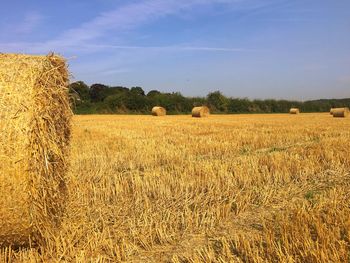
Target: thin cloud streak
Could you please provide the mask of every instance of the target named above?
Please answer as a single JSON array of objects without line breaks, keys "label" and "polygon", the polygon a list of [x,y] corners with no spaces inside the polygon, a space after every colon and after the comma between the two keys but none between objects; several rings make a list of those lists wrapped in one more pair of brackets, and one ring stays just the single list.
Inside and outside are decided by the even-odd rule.
[{"label": "thin cloud streak", "polygon": [[[35,53],[46,52],[53,50],[58,50],[61,52],[78,52],[82,49],[88,49],[83,51],[91,52],[95,51],[92,45],[88,48],[87,42],[92,42],[112,32],[114,33],[128,31],[156,20],[170,15],[174,15],[200,5],[240,3],[236,0],[170,0],[166,1],[162,0],[146,0],[136,3],[128,4],[111,11],[102,13],[98,15],[93,19],[77,27],[66,30],[59,37],[47,41],[43,43],[18,43],[0,44],[0,48],[7,50],[20,50],[24,52],[30,51]],[[223,51],[225,49],[219,48]]]},{"label": "thin cloud streak", "polygon": [[37,12],[30,12],[25,15],[23,22],[16,26],[17,27],[13,30],[17,33],[23,34],[27,34],[32,33],[32,31],[36,28],[43,22],[44,18],[44,16]]},{"label": "thin cloud streak", "polygon": [[[197,51],[220,52],[255,52],[260,50],[253,49],[239,48],[216,47],[194,46],[135,46],[113,45],[96,45],[92,44],[88,45],[84,44],[80,45],[71,45],[67,44],[61,46],[61,48],[72,49],[79,49],[79,51],[97,52],[104,51],[107,49],[120,50],[144,50],[177,52],[184,51]],[[22,52],[25,52],[30,49],[32,53],[38,53],[42,52],[47,53],[53,50],[44,48],[42,44],[38,43],[21,43],[0,43],[0,49],[4,52],[12,52],[15,50]]]},{"label": "thin cloud streak", "polygon": [[43,25],[44,21],[47,17],[36,11],[30,11],[25,13],[21,19],[16,19],[13,21],[7,17],[7,19],[2,17],[0,19],[0,30],[1,34],[0,38],[1,40],[6,39],[13,39],[13,41],[16,39],[20,39],[24,37],[35,34],[38,29]]},{"label": "thin cloud streak", "polygon": [[152,50],[169,51],[209,51],[216,52],[214,51],[231,52],[238,52],[257,51],[255,50],[248,49],[242,48],[236,48],[214,47],[192,46],[133,46],[111,45],[84,45],[84,47],[96,49],[148,49]]},{"label": "thin cloud streak", "polygon": [[109,69],[111,70],[107,70],[99,72],[98,73],[98,74],[103,75],[112,75],[126,73],[133,71],[130,69]]}]

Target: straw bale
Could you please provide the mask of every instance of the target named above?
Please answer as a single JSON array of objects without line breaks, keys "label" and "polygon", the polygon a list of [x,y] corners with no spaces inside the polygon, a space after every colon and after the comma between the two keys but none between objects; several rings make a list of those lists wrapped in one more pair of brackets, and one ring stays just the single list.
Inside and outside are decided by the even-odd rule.
[{"label": "straw bale", "polygon": [[336,108],[331,108],[330,110],[330,114],[333,115],[333,113]]},{"label": "straw bale", "polygon": [[291,108],[290,110],[290,114],[299,114],[300,112],[301,111],[297,108]]},{"label": "straw bale", "polygon": [[334,108],[333,111],[333,117],[347,117],[349,114],[349,108],[347,107],[343,107],[345,108]]},{"label": "straw bale", "polygon": [[199,107],[194,107],[192,110],[192,117],[206,117],[210,115],[210,111],[208,107],[206,106],[201,106]]},{"label": "straw bale", "polygon": [[0,205],[0,247],[10,245],[14,247],[24,246],[37,243],[45,243],[52,234],[59,228],[67,193],[65,182],[65,175],[67,167],[67,158],[70,135],[70,120],[72,115],[69,105],[67,86],[68,82],[68,73],[64,59],[54,54],[46,56],[37,56],[10,54],[0,54]]},{"label": "straw bale", "polygon": [[155,116],[165,116],[166,114],[166,109],[160,106],[156,106],[152,108],[152,115]]}]

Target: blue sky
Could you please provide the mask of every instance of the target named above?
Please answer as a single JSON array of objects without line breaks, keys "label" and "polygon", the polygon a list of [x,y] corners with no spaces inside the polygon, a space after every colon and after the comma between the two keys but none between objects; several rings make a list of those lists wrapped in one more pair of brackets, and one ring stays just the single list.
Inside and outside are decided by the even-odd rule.
[{"label": "blue sky", "polygon": [[263,98],[280,98],[304,100],[309,99],[350,97],[350,0],[344,0],[134,0],[130,1],[112,0],[64,0],[58,1],[36,0],[12,0],[3,2],[0,11],[0,52],[43,53],[54,51],[63,55],[69,60],[70,69],[75,80],[83,80],[89,84],[102,83],[110,85],[141,86],[147,91],[154,89],[162,91],[178,91],[188,96],[204,96],[210,91],[220,90],[226,95],[236,97]]}]

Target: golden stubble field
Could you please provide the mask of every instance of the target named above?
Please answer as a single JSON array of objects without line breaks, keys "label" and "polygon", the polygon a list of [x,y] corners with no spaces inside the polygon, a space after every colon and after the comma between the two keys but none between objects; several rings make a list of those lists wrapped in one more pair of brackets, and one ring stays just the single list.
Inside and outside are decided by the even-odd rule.
[{"label": "golden stubble field", "polygon": [[60,235],[46,247],[20,251],[4,249],[1,254],[2,261],[25,262],[117,262],[121,261],[132,262],[350,262],[350,118],[332,118],[329,114],[212,115],[208,118],[199,119],[188,116],[75,116],[73,120],[73,131],[70,168],[68,176],[69,197]]}]

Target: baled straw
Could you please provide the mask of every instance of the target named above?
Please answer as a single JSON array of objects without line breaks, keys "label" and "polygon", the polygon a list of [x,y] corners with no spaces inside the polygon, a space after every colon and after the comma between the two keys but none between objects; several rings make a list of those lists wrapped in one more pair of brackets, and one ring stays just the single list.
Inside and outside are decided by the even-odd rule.
[{"label": "baled straw", "polygon": [[156,106],[152,108],[152,115],[155,116],[165,116],[166,114],[166,109],[160,106]]},{"label": "baled straw", "polygon": [[290,110],[290,114],[299,114],[300,112],[301,111],[297,108],[291,108]]},{"label": "baled straw", "polygon": [[333,117],[347,117],[349,114],[349,108],[347,107],[343,107],[345,108],[335,108],[333,111]]},{"label": "baled straw", "polygon": [[201,106],[199,107],[194,107],[192,110],[192,117],[206,117],[210,115],[210,111],[208,107],[206,106]]},{"label": "baled straw", "polygon": [[35,243],[43,243],[58,229],[64,208],[64,204],[66,197],[65,175],[67,167],[67,155],[70,136],[70,120],[72,115],[69,105],[67,86],[68,82],[68,74],[64,59],[53,54],[46,56],[32,56],[12,54],[0,54],[0,137],[1,141],[0,152],[0,246],[24,246]]},{"label": "baled straw", "polygon": [[330,114],[333,115],[333,113],[336,108],[331,108],[330,110]]}]

